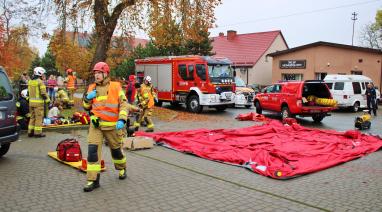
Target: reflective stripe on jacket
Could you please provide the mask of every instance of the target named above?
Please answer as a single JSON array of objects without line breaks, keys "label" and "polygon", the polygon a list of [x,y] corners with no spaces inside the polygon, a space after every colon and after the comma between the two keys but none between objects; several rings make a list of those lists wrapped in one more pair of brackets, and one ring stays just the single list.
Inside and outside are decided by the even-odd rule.
[{"label": "reflective stripe on jacket", "polygon": [[[108,89],[107,96],[98,96],[92,100],[92,107],[91,112],[96,116],[105,121],[110,122],[117,122],[119,118],[119,95],[122,90],[120,83],[116,82],[110,82]],[[89,86],[88,91],[89,92],[90,92],[96,88],[96,84],[94,83]]]},{"label": "reflective stripe on jacket", "polygon": [[[34,106],[43,105],[44,101],[43,96],[47,98],[46,87],[42,80],[40,79],[36,79],[32,80],[29,80],[28,83],[29,105]],[[49,102],[48,98],[45,102]]]},{"label": "reflective stripe on jacket", "polygon": [[147,102],[147,108],[152,108],[154,105],[154,96],[153,89],[151,85],[148,85],[142,84],[140,88],[140,98],[144,98],[139,100],[141,101],[145,101],[146,104]]}]

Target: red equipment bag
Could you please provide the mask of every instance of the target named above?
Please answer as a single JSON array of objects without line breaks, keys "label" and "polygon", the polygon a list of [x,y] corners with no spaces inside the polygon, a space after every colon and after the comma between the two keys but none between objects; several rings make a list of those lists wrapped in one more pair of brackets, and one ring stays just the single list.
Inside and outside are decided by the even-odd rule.
[{"label": "red equipment bag", "polygon": [[58,158],[63,161],[72,162],[77,162],[82,160],[82,154],[79,142],[75,139],[65,139],[58,143],[57,147],[56,149]]}]

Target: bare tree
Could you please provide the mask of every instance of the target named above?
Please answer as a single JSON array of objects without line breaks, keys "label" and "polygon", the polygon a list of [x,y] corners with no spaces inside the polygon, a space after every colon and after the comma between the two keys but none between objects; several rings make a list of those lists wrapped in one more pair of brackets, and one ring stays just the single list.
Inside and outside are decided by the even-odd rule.
[{"label": "bare tree", "polygon": [[366,25],[365,26],[361,32],[360,39],[361,44],[366,47],[377,49],[381,49],[382,51],[382,29],[381,29],[374,23],[370,23]]}]

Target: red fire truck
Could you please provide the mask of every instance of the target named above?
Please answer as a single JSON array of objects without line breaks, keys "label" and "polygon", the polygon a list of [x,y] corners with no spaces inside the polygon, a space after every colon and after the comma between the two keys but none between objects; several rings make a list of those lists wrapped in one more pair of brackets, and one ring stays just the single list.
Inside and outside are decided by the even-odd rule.
[{"label": "red fire truck", "polygon": [[191,112],[199,113],[203,110],[203,106],[213,107],[220,111],[225,110],[230,105],[234,105],[234,97],[235,87],[233,77],[233,71],[231,68],[231,61],[226,58],[219,58],[207,56],[170,56],[166,57],[154,57],[135,60],[136,70],[137,77],[151,76],[153,85],[158,93],[158,103],[159,107],[163,102],[169,102],[173,105],[182,104],[186,104],[187,109]]}]

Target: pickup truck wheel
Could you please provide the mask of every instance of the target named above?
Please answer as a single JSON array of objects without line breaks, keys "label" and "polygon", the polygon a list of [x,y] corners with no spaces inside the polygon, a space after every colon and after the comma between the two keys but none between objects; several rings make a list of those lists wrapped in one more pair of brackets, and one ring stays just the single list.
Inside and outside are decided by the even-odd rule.
[{"label": "pickup truck wheel", "polygon": [[282,107],[281,112],[282,119],[288,118],[292,116],[291,115],[288,107],[287,106],[283,106],[285,107]]},{"label": "pickup truck wheel", "polygon": [[4,144],[0,144],[0,157],[1,157],[7,153],[10,147],[10,143],[2,143]]},{"label": "pickup truck wheel", "polygon": [[258,114],[262,114],[262,109],[259,102],[257,100],[255,103],[256,113]]},{"label": "pickup truck wheel", "polygon": [[318,114],[314,114],[312,117],[313,121],[317,123],[321,122],[325,116],[326,115]]},{"label": "pickup truck wheel", "polygon": [[358,112],[358,111],[360,107],[360,103],[359,102],[355,102],[353,106],[352,107],[352,111],[354,112]]},{"label": "pickup truck wheel", "polygon": [[197,95],[193,95],[189,97],[187,101],[187,107],[188,111],[195,113],[199,113],[202,112],[203,108],[204,107],[200,105],[199,101],[199,97]]}]

